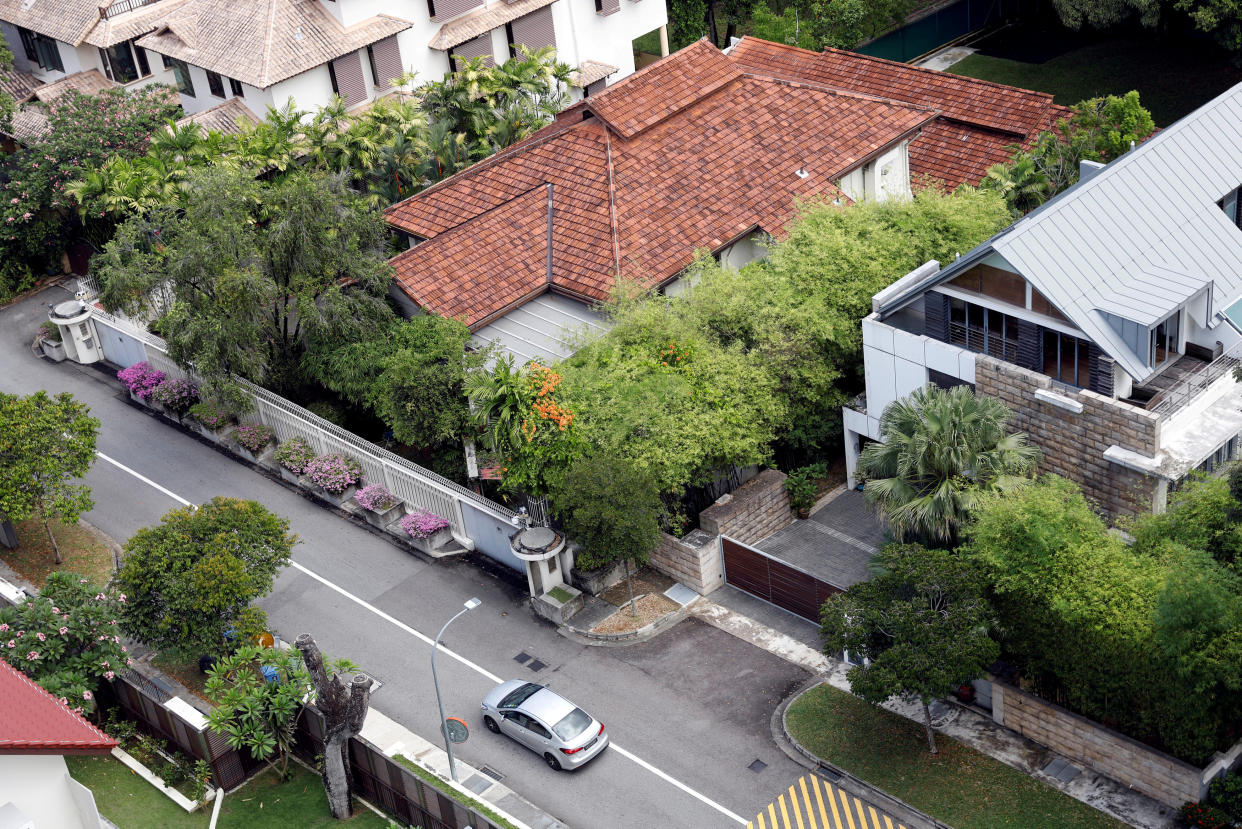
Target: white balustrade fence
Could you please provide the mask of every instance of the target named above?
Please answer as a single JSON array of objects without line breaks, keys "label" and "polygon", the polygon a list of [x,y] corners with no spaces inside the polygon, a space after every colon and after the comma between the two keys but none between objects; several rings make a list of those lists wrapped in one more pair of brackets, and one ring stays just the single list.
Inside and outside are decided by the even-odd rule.
[{"label": "white balustrade fence", "polygon": [[[242,421],[267,425],[281,442],[300,436],[305,438],[319,454],[338,452],[356,459],[362,465],[366,483],[380,483],[413,508],[434,513],[449,521],[453,534],[460,540],[470,539],[462,509],[463,501],[507,526],[512,523],[513,511],[412,462],[373,444],[287,400],[250,382],[238,378],[237,383],[252,397],[253,410],[241,417]],[[183,378],[188,376],[167,354],[166,342],[127,320],[95,308],[93,315],[96,325],[103,325],[142,344],[148,364],[172,377]]]}]

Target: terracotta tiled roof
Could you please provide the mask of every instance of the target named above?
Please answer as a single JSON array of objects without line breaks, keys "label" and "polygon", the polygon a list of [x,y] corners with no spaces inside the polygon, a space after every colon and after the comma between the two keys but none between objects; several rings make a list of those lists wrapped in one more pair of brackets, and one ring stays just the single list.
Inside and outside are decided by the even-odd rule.
[{"label": "terracotta tiled roof", "polygon": [[[688,64],[681,71],[639,72],[578,105],[534,136],[387,210],[392,225],[427,240],[393,260],[399,283],[423,308],[461,318],[474,328],[545,287],[546,183],[553,184],[553,289],[594,300],[605,300],[619,272],[651,288],[677,276],[690,262],[697,248],[718,249],[757,227],[779,236],[801,198],[843,198],[833,182],[870,156],[910,135],[936,115],[925,108],[786,80],[730,73],[704,54],[705,43],[689,47],[668,60]],[[702,66],[712,80],[697,100],[690,94],[693,67]],[[598,114],[610,113],[630,133],[628,139]],[[662,114],[658,119],[642,109],[644,100]],[[668,106],[670,97],[683,101],[679,110]]]},{"label": "terracotta tiled roof", "polygon": [[186,0],[159,0],[131,11],[116,15],[110,18],[101,18],[85,37],[85,42],[91,45],[105,48],[138,37],[155,29],[159,22],[173,10],[179,7]]},{"label": "terracotta tiled roof", "polygon": [[583,60],[576,71],[571,74],[571,82],[576,86],[584,88],[589,85],[612,75],[619,71],[619,67],[600,62],[589,60]]},{"label": "terracotta tiled roof", "polygon": [[256,124],[259,120],[240,99],[234,97],[212,107],[189,116],[180,119],[175,123],[179,126],[189,123],[196,123],[208,132],[214,131],[226,134],[234,134],[240,132],[238,120],[250,125]]},{"label": "terracotta tiled roof", "polygon": [[447,51],[478,36],[489,32],[526,15],[552,4],[556,0],[514,0],[514,2],[496,2],[476,8],[442,25],[428,44],[432,50]]},{"label": "terracotta tiled roof", "polygon": [[40,101],[46,103],[52,101],[69,90],[75,90],[86,95],[93,95],[103,90],[119,86],[96,69],[91,69],[66,76],[54,82],[43,85],[34,91],[34,96]]},{"label": "terracotta tiled roof", "polygon": [[944,181],[950,188],[964,182],[976,184],[991,165],[1009,160],[1015,145],[1027,147],[1039,133],[1070,113],[1068,109],[1053,104],[1051,95],[832,49],[819,53],[746,37],[734,47],[729,56],[747,71],[812,81],[833,87],[936,108],[943,116],[910,144],[911,176],[925,176]]},{"label": "terracotta tiled roof", "polygon": [[76,46],[81,43],[83,39],[100,20],[99,5],[86,0],[10,0],[0,0],[0,19],[15,25]]},{"label": "terracotta tiled roof", "polygon": [[63,754],[106,753],[117,746],[117,742],[67,707],[15,668],[0,659],[0,754]]},{"label": "terracotta tiled roof", "polygon": [[33,97],[34,91],[44,83],[30,73],[18,71],[14,67],[6,70],[0,68],[0,91],[10,95],[17,103],[23,103]]},{"label": "terracotta tiled roof", "polygon": [[22,142],[28,142],[47,133],[49,126],[48,120],[41,107],[29,105],[21,108],[13,115],[11,133],[13,137]]},{"label": "terracotta tiled roof", "polygon": [[154,52],[208,69],[262,89],[412,27],[412,22],[385,15],[373,16],[346,29],[315,0],[188,0],[165,16],[153,32],[140,39],[138,44]]}]

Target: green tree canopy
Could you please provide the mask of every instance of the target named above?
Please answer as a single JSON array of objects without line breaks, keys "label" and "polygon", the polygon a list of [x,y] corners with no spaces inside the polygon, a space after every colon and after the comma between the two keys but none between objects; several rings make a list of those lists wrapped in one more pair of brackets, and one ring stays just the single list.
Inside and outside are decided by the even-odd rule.
[{"label": "green tree canopy", "polygon": [[825,653],[832,654],[845,650],[870,662],[850,669],[848,676],[853,691],[876,705],[893,696],[916,697],[922,703],[930,752],[937,753],[928,703],[945,697],[960,685],[982,675],[1000,651],[987,632],[995,620],[978,570],[972,563],[943,550],[925,549],[917,545],[888,545],[877,557],[878,575],[828,599],[821,611]]},{"label": "green tree canopy", "polygon": [[191,368],[220,396],[227,395],[233,373],[281,392],[295,389],[303,379],[300,363],[304,352],[367,338],[377,327],[389,326],[394,318],[384,299],[392,274],[386,259],[386,227],[381,215],[345,190],[340,179],[308,174],[290,175],[271,182],[256,181],[249,173],[214,169],[192,174],[184,207],[162,207],[126,221],[93,265],[102,285],[102,300],[107,308],[138,314],[148,311],[155,290],[170,290],[173,300],[161,319],[172,359]]},{"label": "green tree canopy", "polygon": [[52,398],[43,390],[26,397],[0,394],[0,513],[17,522],[35,515],[41,518],[52,546],[56,564],[61,563],[62,558],[50,524],[52,517],[66,523],[75,523],[80,515],[93,507],[89,486],[72,482],[87,473],[95,458],[95,445],[100,422],[88,415],[89,409],[66,392]]},{"label": "green tree canopy", "polygon": [[586,570],[601,568],[619,560],[631,559],[640,565],[646,563],[649,555],[660,543],[659,525],[663,508],[654,479],[623,460],[585,456],[572,466],[550,498],[553,510],[562,521],[568,534],[581,548],[576,555],[576,563]]},{"label": "green tree canopy", "polygon": [[866,483],[864,492],[869,503],[879,508],[900,537],[956,545],[960,528],[985,492],[1010,493],[1028,483],[1041,455],[1024,434],[1007,432],[1010,411],[998,399],[976,396],[968,385],[945,390],[930,385],[888,405],[880,417],[881,442],[867,444],[859,458],[859,475]]},{"label": "green tree canopy", "polygon": [[243,640],[261,630],[266,616],[250,603],[271,591],[277,571],[289,562],[296,537],[288,532],[289,523],[254,501],[217,497],[198,508],[188,507],[169,511],[157,526],[140,529],[125,543],[123,564],[112,579],[115,587],[129,595],[121,614],[121,624],[128,635],[162,651],[189,656],[225,653],[231,636]]}]

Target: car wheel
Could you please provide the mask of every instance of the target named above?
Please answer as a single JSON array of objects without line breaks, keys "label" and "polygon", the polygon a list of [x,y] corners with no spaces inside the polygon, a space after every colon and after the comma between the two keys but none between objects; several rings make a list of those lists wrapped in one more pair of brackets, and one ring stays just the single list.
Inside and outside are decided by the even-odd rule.
[{"label": "car wheel", "polygon": [[498,724],[489,716],[484,716],[484,723],[487,729],[492,732],[498,734],[502,732]]},{"label": "car wheel", "polygon": [[556,757],[549,753],[544,755],[544,758],[548,766],[555,771],[561,771],[562,767]]}]

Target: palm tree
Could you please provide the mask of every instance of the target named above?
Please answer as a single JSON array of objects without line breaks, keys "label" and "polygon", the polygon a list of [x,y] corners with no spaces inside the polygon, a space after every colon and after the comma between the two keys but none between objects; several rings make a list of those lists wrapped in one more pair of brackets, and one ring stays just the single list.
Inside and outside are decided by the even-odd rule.
[{"label": "palm tree", "polygon": [[1046,174],[1040,169],[1031,155],[1020,152],[1010,164],[997,164],[988,169],[979,186],[984,189],[995,190],[1001,194],[1015,216],[1021,216],[1044,203],[1053,193],[1051,182]]},{"label": "palm tree", "polygon": [[511,448],[520,445],[523,439],[522,428],[523,422],[530,410],[529,370],[525,367],[515,367],[513,355],[506,355],[498,359],[492,371],[479,370],[466,375],[465,389],[471,410],[470,422],[475,429],[482,432],[485,446],[493,452],[507,453]]},{"label": "palm tree", "polygon": [[881,443],[868,444],[858,460],[868,502],[884,514],[900,538],[918,540],[928,545],[956,545],[960,526],[976,504],[981,493],[988,491],[1008,492],[1029,482],[1041,455],[1024,433],[1006,433],[1010,410],[995,398],[977,397],[967,385],[945,390],[929,385],[886,407],[880,419]]}]

